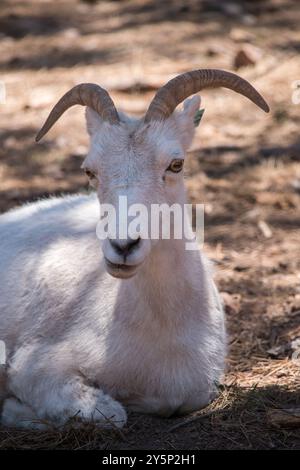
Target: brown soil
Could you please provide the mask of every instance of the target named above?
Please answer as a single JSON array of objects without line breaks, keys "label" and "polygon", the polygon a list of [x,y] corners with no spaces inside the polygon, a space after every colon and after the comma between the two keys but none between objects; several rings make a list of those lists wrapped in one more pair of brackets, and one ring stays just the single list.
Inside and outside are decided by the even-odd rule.
[{"label": "brown soil", "polygon": [[251,81],[265,95],[272,112],[267,116],[244,99],[224,90],[205,92],[202,97],[206,111],[188,159],[187,182],[191,201],[206,203],[205,250],[216,263],[216,279],[225,299],[230,343],[227,373],[218,398],[210,407],[189,417],[166,420],[131,414],[128,425],[122,432],[101,432],[90,426],[46,433],[0,429],[0,448],[169,449],[241,449],[300,448],[300,427],[274,426],[270,417],[274,408],[300,407],[300,364],[294,358],[293,340],[300,338],[300,172],[299,105],[292,104],[293,82],[300,79],[300,3],[296,0],[265,0],[230,2],[197,0],[160,2],[145,0],[88,2],[72,0],[52,1],[2,0],[0,14],[0,80],[7,85],[7,104],[0,104],[0,211],[53,193],[87,191],[87,183],[79,167],[87,149],[87,136],[83,126],[83,109],[70,110],[40,145],[34,144],[34,136],[55,100],[72,85],[82,81],[94,81],[111,90],[114,101],[126,112],[136,114],[144,112],[157,86],[178,72],[200,67],[215,67],[233,70],[236,54],[247,43],[260,49],[257,63],[239,69],[240,74]]}]

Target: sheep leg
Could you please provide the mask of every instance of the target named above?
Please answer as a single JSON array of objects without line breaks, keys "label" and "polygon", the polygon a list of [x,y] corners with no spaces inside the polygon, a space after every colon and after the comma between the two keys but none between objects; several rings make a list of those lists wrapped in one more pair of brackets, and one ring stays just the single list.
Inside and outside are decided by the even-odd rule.
[{"label": "sheep leg", "polygon": [[80,421],[91,422],[102,428],[121,427],[126,423],[126,414],[123,406],[104,393],[100,390],[90,388],[92,390],[86,390],[83,398],[74,402],[57,403],[55,408],[48,405],[53,401],[53,396],[36,412],[29,406],[21,402],[15,398],[9,398],[4,401],[1,416],[1,425],[11,427],[45,430],[52,426],[62,426],[67,423],[70,418],[79,418]]},{"label": "sheep leg", "polygon": [[[101,390],[91,385],[85,377],[64,362],[65,358],[61,359],[53,350],[48,350],[49,354],[42,355],[39,348],[29,346],[19,349],[12,362],[8,374],[8,387],[10,394],[19,400],[12,400],[8,399],[4,401],[2,420],[3,424],[25,427],[36,427],[36,420],[48,423],[53,426],[61,426],[67,423],[73,417],[78,421],[93,422],[99,426],[105,428],[117,426],[122,427],[126,422],[126,413],[122,405]],[[24,414],[24,419],[19,420]]]},{"label": "sheep leg", "polygon": [[48,381],[48,387],[39,387],[38,392],[33,393],[32,397],[26,397],[26,389],[22,389],[22,396],[26,398],[26,402],[22,402],[15,398],[9,398],[4,401],[1,419],[1,425],[37,429],[44,429],[50,426],[62,426],[68,422],[71,418],[75,418],[80,421],[91,422],[102,428],[121,427],[126,423],[126,413],[121,404],[114,400],[108,395],[104,394],[102,390],[86,385],[82,382],[80,377],[74,377],[65,382],[63,386],[57,388],[53,387],[53,378],[50,383],[45,376],[42,381],[45,386]]},{"label": "sheep leg", "polygon": [[47,429],[47,425],[43,423],[39,420],[37,416],[32,409],[28,406],[22,403],[18,400],[14,398],[8,398],[4,401],[3,405],[1,417],[1,425],[8,427],[29,428],[42,430]]}]

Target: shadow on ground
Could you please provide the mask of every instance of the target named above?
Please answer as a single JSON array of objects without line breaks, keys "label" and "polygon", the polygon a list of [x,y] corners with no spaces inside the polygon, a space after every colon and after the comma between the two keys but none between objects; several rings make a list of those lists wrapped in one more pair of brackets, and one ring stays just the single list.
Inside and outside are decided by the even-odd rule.
[{"label": "shadow on ground", "polygon": [[104,431],[98,430],[94,425],[84,425],[79,428],[72,425],[64,430],[49,430],[47,434],[37,431],[20,431],[0,430],[0,449],[96,449],[110,450],[117,449],[144,449],[143,441],[147,441],[147,450],[162,449],[168,450],[179,449],[285,449],[300,449],[300,440],[294,429],[288,427],[278,428],[272,421],[273,411],[281,408],[292,409],[300,406],[300,392],[276,386],[264,387],[257,386],[250,389],[234,386],[220,389],[220,396],[213,405],[193,415],[174,419],[164,419],[133,414],[130,415],[127,427],[122,430]]}]

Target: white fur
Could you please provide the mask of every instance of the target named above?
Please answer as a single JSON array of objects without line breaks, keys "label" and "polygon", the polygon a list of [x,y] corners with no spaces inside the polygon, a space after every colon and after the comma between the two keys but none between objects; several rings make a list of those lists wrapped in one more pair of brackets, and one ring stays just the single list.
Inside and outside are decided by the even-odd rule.
[{"label": "white fur", "polygon": [[217,383],[223,371],[226,345],[223,312],[208,263],[200,251],[185,251],[185,240],[143,241],[126,262],[137,267],[137,274],[127,279],[115,272],[108,273],[104,257],[115,263],[120,263],[120,257],[105,241],[101,247],[94,231],[100,214],[97,195],[101,201],[116,204],[118,194],[127,194],[129,202],[156,203],[186,202],[182,174],[164,173],[171,160],[184,154],[194,135],[193,117],[200,104],[199,97],[186,101],[183,112],[175,114],[165,122],[146,125],[123,116],[121,126],[105,124],[91,109],[87,114],[88,129],[91,136],[90,151],[83,165],[98,174],[95,184],[98,194],[87,196],[69,196],[40,201],[9,212],[0,217],[0,339],[6,342],[8,362],[5,379],[1,378],[2,397],[6,389],[2,417],[3,425],[44,428],[46,422],[61,426],[74,416],[97,422],[101,426],[113,425],[122,426],[127,421],[123,405],[133,410],[165,416],[193,411],[207,405],[215,395]]}]

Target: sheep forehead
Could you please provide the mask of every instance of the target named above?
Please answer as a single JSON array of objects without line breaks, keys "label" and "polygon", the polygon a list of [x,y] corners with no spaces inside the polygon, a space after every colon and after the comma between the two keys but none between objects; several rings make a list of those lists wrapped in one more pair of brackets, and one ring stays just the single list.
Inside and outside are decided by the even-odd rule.
[{"label": "sheep forehead", "polygon": [[177,139],[175,126],[172,122],[154,123],[146,125],[140,125],[138,123],[123,123],[119,126],[106,125],[92,139],[90,152],[86,160],[86,166],[90,165],[95,170],[104,171],[116,166],[124,169],[128,167],[143,171],[149,169],[158,168],[168,163],[171,157],[182,155],[182,149]]}]

